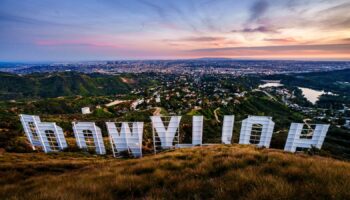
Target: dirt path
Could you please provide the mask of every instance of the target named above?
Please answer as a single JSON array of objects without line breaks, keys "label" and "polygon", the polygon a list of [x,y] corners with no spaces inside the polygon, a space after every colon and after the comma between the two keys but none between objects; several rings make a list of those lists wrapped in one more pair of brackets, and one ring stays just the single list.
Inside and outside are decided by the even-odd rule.
[{"label": "dirt path", "polygon": [[214,111],[214,115],[217,122],[220,123],[222,122],[218,119],[217,111],[221,109],[220,108],[216,108]]},{"label": "dirt path", "polygon": [[155,107],[155,111],[153,113],[154,116],[162,115],[159,113],[161,112],[161,108],[159,107]]},{"label": "dirt path", "polygon": [[115,100],[115,101],[105,104],[106,107],[109,107],[117,105],[128,101],[122,100]]},{"label": "dirt path", "polygon": [[122,82],[129,84],[135,83],[135,81],[134,80],[129,78],[121,77]]}]

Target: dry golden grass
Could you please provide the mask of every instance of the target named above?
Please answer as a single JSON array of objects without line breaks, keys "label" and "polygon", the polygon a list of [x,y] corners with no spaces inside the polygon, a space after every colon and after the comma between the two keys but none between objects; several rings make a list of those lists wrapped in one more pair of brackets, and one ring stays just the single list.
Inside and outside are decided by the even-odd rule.
[{"label": "dry golden grass", "polygon": [[108,157],[86,156],[80,153],[66,153],[47,155],[41,153],[31,154],[10,154],[6,153],[0,157],[0,199],[139,199],[259,199],[350,199],[350,163],[315,156],[295,155],[276,150],[266,149],[259,149],[249,146],[234,145],[230,146],[219,145],[207,147],[198,147],[190,149],[182,149],[156,155],[147,156],[141,159],[120,160]]}]

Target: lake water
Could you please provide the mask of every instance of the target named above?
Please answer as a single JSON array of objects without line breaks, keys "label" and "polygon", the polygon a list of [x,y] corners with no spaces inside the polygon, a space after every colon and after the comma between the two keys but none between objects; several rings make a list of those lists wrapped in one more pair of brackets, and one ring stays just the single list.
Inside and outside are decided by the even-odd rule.
[{"label": "lake water", "polygon": [[323,91],[314,90],[309,88],[297,87],[300,89],[307,100],[314,104],[315,104],[317,100],[318,101],[321,95],[325,94],[325,92]]},{"label": "lake water", "polygon": [[284,86],[283,85],[283,84],[275,82],[269,82],[264,84],[259,85],[259,88],[276,87]]},{"label": "lake water", "polygon": [[[332,95],[337,95],[330,92],[326,92],[322,90],[322,91],[311,89],[310,88],[298,87],[300,89],[307,100],[314,104],[318,101],[321,95],[325,94]],[[283,86],[284,85],[278,82],[267,82],[266,80],[266,83],[259,85],[259,88],[277,87]]]}]

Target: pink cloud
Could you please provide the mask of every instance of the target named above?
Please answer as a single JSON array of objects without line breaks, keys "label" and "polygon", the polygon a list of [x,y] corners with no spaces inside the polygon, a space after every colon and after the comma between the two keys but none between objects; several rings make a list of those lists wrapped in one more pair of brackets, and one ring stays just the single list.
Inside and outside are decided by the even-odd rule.
[{"label": "pink cloud", "polygon": [[122,47],[124,46],[113,43],[111,43],[96,41],[85,39],[67,40],[59,40],[51,39],[48,39],[44,40],[39,40],[35,41],[35,44],[39,46],[87,46],[98,47],[117,48],[124,48]]}]

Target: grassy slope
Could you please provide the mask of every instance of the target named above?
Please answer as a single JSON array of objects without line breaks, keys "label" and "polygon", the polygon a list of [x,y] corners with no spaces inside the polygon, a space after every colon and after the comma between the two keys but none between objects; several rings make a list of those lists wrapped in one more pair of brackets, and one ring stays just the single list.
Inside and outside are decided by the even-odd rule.
[{"label": "grassy slope", "polygon": [[105,157],[91,157],[70,153],[62,153],[58,155],[45,155],[41,153],[31,154],[10,154],[6,153],[0,157],[0,199],[123,199],[127,198],[194,199],[214,198],[221,199],[350,199],[350,164],[332,159],[302,155],[294,155],[277,150],[265,149],[258,149],[251,147],[238,145],[228,146],[220,145],[216,146],[178,150],[153,156],[148,156],[141,159],[122,160]]}]

